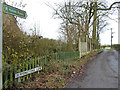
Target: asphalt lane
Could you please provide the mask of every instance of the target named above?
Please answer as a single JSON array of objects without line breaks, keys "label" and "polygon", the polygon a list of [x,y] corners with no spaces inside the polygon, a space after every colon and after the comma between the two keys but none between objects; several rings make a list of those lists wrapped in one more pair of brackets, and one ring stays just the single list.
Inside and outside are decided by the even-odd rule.
[{"label": "asphalt lane", "polygon": [[68,88],[118,88],[118,52],[115,50],[103,50],[103,52],[101,54],[97,55],[97,56],[92,62],[87,65],[87,69],[85,73],[87,74],[85,76],[82,81],[81,79],[80,81],[81,77],[79,75],[70,83],[65,87]]}]

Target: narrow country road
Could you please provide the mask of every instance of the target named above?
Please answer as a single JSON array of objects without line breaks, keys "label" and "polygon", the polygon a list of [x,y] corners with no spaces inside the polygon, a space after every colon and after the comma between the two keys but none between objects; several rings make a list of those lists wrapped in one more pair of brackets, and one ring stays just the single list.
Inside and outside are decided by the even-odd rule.
[{"label": "narrow country road", "polygon": [[118,88],[118,52],[115,50],[103,50],[103,52],[101,54],[97,55],[98,56],[87,65],[87,70],[85,71],[85,75],[82,80],[79,79],[82,78],[78,75],[74,80],[73,78],[72,82],[67,85],[66,84],[66,88]]}]

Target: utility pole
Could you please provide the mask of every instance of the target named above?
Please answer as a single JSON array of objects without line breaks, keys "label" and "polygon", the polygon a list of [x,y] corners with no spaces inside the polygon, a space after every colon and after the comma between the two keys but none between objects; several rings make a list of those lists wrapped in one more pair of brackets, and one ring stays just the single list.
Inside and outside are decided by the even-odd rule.
[{"label": "utility pole", "polygon": [[113,38],[112,34],[116,33],[114,32],[112,32],[112,27],[111,29],[111,49],[112,47],[112,38]]},{"label": "utility pole", "polygon": [[0,90],[2,89],[2,81],[3,83],[2,78],[2,30],[3,18],[3,9],[2,11],[3,4],[3,0],[0,0]]},{"label": "utility pole", "polygon": [[113,39],[112,32],[112,27],[111,30],[111,49],[112,47],[112,37]]}]

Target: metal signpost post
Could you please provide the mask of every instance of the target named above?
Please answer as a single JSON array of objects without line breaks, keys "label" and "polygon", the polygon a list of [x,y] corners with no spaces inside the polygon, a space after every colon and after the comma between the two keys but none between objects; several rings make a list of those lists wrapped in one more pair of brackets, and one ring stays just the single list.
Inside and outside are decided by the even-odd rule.
[{"label": "metal signpost post", "polygon": [[0,90],[2,89],[2,18],[3,20],[2,14],[3,16],[2,10],[3,4],[3,0],[0,0]]},{"label": "metal signpost post", "polygon": [[3,4],[3,0],[0,0],[0,90],[2,89],[2,82],[3,84],[2,78],[3,80],[2,75],[2,31],[3,17],[3,12],[9,14],[17,16],[21,18],[22,18],[26,19],[27,15],[25,11],[21,10],[6,4]]},{"label": "metal signpost post", "polygon": [[118,5],[118,44],[120,44],[120,5]]}]

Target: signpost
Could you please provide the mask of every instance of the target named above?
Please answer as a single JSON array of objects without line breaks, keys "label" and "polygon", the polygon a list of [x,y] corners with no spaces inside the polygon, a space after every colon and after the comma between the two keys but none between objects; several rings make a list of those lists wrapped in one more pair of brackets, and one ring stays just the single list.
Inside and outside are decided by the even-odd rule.
[{"label": "signpost", "polygon": [[42,66],[38,67],[37,67],[30,70],[25,71],[18,73],[15,74],[15,78],[20,78],[21,77],[29,74],[32,73],[42,70]]},{"label": "signpost", "polygon": [[2,89],[2,82],[3,84],[2,78],[3,80],[2,75],[2,32],[3,18],[3,12],[9,14],[14,15],[18,17],[26,19],[27,15],[25,11],[19,9],[6,4],[3,5],[3,0],[0,0],[0,90]]},{"label": "signpost", "polygon": [[21,18],[27,19],[26,18],[27,16],[26,11],[21,10],[19,9],[6,4],[4,4],[3,7],[4,8],[3,12],[9,14],[17,16]]},{"label": "signpost", "polygon": [[30,70],[25,71],[15,74],[15,78],[18,78],[18,82],[19,82],[19,78],[26,75],[33,73],[38,71],[38,74],[41,69],[42,71],[42,66],[38,67],[37,67]]},{"label": "signpost", "polygon": [[0,1],[0,90],[2,89],[2,26],[3,20],[2,22],[3,18],[2,20],[3,16],[2,18],[3,12],[2,14],[3,10],[2,12],[3,1],[1,0]]}]

